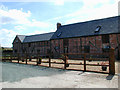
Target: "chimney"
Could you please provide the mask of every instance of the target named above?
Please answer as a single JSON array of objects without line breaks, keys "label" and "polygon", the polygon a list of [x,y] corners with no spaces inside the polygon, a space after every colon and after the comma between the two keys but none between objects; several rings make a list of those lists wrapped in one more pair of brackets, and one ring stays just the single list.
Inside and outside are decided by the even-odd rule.
[{"label": "chimney", "polygon": [[57,30],[61,25],[61,23],[57,23]]}]

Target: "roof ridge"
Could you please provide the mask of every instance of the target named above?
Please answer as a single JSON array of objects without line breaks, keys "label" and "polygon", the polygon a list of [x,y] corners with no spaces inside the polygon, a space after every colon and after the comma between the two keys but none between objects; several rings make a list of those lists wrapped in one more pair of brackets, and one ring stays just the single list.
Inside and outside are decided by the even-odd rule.
[{"label": "roof ridge", "polygon": [[86,21],[73,23],[64,25],[61,25],[61,27],[72,25],[79,24],[81,24],[90,22],[102,20],[109,19],[113,18],[120,17],[119,15],[117,16],[107,17],[99,19],[97,19]]},{"label": "roof ridge", "polygon": [[39,35],[44,35],[53,33],[55,32],[51,32],[47,33],[37,34],[27,36],[27,37]]}]

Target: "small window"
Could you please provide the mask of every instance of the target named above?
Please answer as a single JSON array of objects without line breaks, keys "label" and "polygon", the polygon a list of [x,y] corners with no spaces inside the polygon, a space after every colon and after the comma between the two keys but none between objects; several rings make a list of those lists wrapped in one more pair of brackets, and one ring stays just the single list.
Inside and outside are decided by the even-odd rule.
[{"label": "small window", "polygon": [[68,53],[68,47],[64,47],[64,53]]},{"label": "small window", "polygon": [[25,53],[25,49],[22,49],[22,52]]},{"label": "small window", "polygon": [[31,43],[28,43],[28,47],[31,47]]},{"label": "small window", "polygon": [[15,50],[15,53],[17,53],[17,50]]},{"label": "small window", "polygon": [[19,40],[14,41],[17,43],[18,41]]},{"label": "small window", "polygon": [[55,49],[58,50],[59,48],[59,46],[56,46]]},{"label": "small window", "polygon": [[103,35],[102,38],[102,43],[109,43],[109,35]]},{"label": "small window", "polygon": [[45,42],[43,42],[43,46],[45,46]]},{"label": "small window", "polygon": [[49,42],[47,40],[47,46],[49,46]]},{"label": "small window", "polygon": [[43,46],[43,42],[41,42],[41,48]]},{"label": "small window", "polygon": [[95,33],[100,31],[101,27],[102,26],[97,26],[95,30]]},{"label": "small window", "polygon": [[30,51],[33,53],[34,50]]},{"label": "small window", "polygon": [[46,42],[44,42],[44,46],[46,46]]},{"label": "small window", "polygon": [[112,48],[108,45],[104,45],[102,49],[103,52],[109,52],[109,49]]},{"label": "small window", "polygon": [[61,36],[62,32],[61,32],[59,33],[58,33],[57,37]]},{"label": "small window", "polygon": [[40,48],[42,45],[40,41],[40,43]]},{"label": "small window", "polygon": [[84,52],[86,53],[90,53],[90,46],[84,46]]},{"label": "small window", "polygon": [[37,50],[37,53],[40,53],[40,50]]},{"label": "small window", "polygon": [[69,39],[63,39],[63,46],[69,46]]},{"label": "small window", "polygon": [[47,54],[51,53],[50,52],[50,49],[47,49]]}]

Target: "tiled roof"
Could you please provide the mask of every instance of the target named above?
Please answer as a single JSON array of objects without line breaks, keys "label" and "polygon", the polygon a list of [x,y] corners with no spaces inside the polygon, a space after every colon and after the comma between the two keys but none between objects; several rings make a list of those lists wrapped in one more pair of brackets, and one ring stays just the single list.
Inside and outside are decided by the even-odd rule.
[{"label": "tiled roof", "polygon": [[[120,17],[118,16],[116,16],[114,17],[107,18],[95,20],[84,22],[77,23],[66,25],[64,25],[58,28],[54,34],[51,38],[52,39],[67,38],[75,37],[88,36],[94,35],[107,34],[116,33],[120,33],[120,31],[118,29],[118,17],[120,21]],[[101,27],[99,32],[94,33],[96,32],[95,31],[98,26],[99,26]]]},{"label": "tiled roof", "polygon": [[50,33],[38,34],[34,35],[26,36],[23,42],[25,43],[30,42],[45,41],[51,40],[50,39],[54,33],[55,32],[52,32]]}]

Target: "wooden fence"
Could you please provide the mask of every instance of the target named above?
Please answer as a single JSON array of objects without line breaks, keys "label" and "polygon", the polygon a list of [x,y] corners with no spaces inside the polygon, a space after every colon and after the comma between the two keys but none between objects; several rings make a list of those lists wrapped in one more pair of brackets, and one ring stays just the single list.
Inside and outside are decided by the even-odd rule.
[{"label": "wooden fence", "polygon": [[[115,74],[115,58],[114,49],[110,49],[109,52],[110,53],[64,53],[60,54],[63,56],[57,59],[55,59],[57,62],[53,61],[52,56],[51,58],[52,54],[47,55],[50,57],[46,58],[41,58],[43,57],[38,54],[39,53],[34,54],[37,56],[30,56],[30,53],[26,53],[21,56],[21,54],[19,53],[17,53],[17,56],[12,55],[14,54],[8,55],[6,56],[5,54],[2,58],[3,63],[5,61],[9,61],[15,63],[30,64],[43,66],[52,67],[54,67],[51,65],[56,64],[65,65],[62,67],[55,67],[53,68],[58,68],[70,70],[80,70],[80,68],[75,69],[73,68],[68,68],[72,65],[83,66],[83,69],[80,71],[84,71],[87,72],[85,71],[95,72],[106,73],[111,74]],[[94,69],[96,66],[103,67],[107,67],[109,68],[108,72],[104,71],[94,70]],[[101,61],[101,63],[93,64],[95,63],[91,64],[87,63],[88,61],[92,61],[90,60],[95,61]],[[71,55],[78,55],[82,57],[80,58],[74,58],[68,57]],[[94,55],[98,56],[101,56],[102,55],[107,57],[91,57],[91,55],[94,56],[92,55],[96,56]],[[92,67],[93,65],[93,68],[92,70],[88,70],[87,67],[90,66]],[[83,62],[81,63],[76,63],[74,62],[78,60]],[[59,60],[63,60],[63,62],[59,62],[57,61]],[[45,63],[49,65],[42,65],[42,63]],[[73,60],[73,62],[69,62],[72,60]],[[109,63],[106,63],[107,62]]]}]

